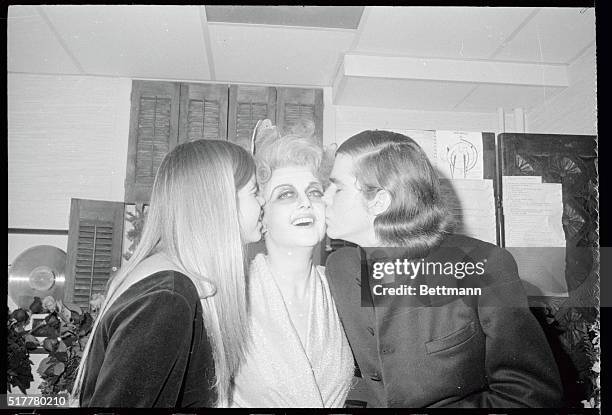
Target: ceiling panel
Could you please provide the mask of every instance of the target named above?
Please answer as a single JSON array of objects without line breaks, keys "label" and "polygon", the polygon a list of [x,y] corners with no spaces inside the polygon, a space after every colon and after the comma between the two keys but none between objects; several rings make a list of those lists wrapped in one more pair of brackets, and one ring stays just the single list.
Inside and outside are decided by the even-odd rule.
[{"label": "ceiling panel", "polygon": [[496,111],[500,107],[510,111],[516,108],[522,108],[528,110],[553,97],[566,88],[508,85],[479,85],[469,97],[455,108],[456,111],[492,112]]},{"label": "ceiling panel", "polygon": [[[11,6],[8,11],[7,68],[9,72],[106,75],[123,77],[179,80],[210,81],[209,65],[214,65],[217,82],[304,86],[330,86],[339,64],[357,36],[360,40],[352,53],[456,59],[488,59],[540,63],[566,64],[589,47],[594,57],[595,18],[593,9],[544,8],[392,7],[366,7],[361,31],[334,28],[339,26],[354,27],[363,7],[342,7],[200,6]],[[441,111],[473,111],[494,112],[499,106],[509,110],[519,107],[527,110],[558,94],[562,89],[547,89],[540,87],[349,77],[336,100],[336,104],[373,107]],[[224,19],[235,23],[207,23],[212,50],[207,54],[201,20],[206,9],[209,19]],[[584,74],[584,65],[574,65],[573,83],[593,76]]]},{"label": "ceiling panel", "polygon": [[330,85],[333,76],[343,54],[350,46],[355,34],[348,31],[285,28],[270,26],[258,26],[234,24],[210,24],[209,26],[217,80],[240,82],[326,86]]},{"label": "ceiling panel", "polygon": [[8,10],[7,31],[7,70],[11,72],[26,72],[60,74],[78,74],[81,72],[57,40],[53,32],[38,12],[36,6],[27,6],[11,5]]},{"label": "ceiling panel", "polygon": [[334,103],[338,105],[346,105],[418,110],[449,111],[467,95],[472,88],[471,84],[461,83],[426,81],[347,77],[343,88]]},{"label": "ceiling panel", "polygon": [[360,6],[206,6],[207,21],[214,22],[277,25],[334,28],[357,29],[364,7]]},{"label": "ceiling panel", "polygon": [[564,8],[541,8],[534,18],[494,57],[497,59],[534,62],[557,63],[568,63],[590,44],[595,41],[595,18],[594,9]]},{"label": "ceiling panel", "polygon": [[355,51],[422,57],[435,57],[477,59],[488,59],[498,48],[534,10],[533,8],[451,7],[369,7],[365,16],[360,40]]},{"label": "ceiling panel", "polygon": [[198,6],[110,6],[42,6],[44,11],[86,73],[134,77],[143,77],[205,80],[210,79]]}]

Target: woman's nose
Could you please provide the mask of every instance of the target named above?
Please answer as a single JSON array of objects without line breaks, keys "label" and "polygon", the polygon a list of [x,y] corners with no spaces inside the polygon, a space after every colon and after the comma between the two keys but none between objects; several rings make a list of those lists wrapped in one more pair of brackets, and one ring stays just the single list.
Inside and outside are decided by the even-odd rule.
[{"label": "woman's nose", "polygon": [[312,207],[312,204],[310,199],[305,195],[300,195],[299,198],[298,203],[299,201],[299,207],[306,207],[304,208]]}]

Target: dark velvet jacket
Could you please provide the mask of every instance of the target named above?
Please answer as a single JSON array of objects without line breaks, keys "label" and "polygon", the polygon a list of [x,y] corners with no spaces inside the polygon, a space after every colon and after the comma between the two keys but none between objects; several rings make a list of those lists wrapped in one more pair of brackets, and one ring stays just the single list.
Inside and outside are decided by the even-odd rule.
[{"label": "dark velvet jacket", "polygon": [[[364,251],[357,248],[343,248],[331,254],[327,261],[327,275],[336,306],[359,369],[361,378],[359,388],[349,394],[348,404],[360,405],[367,401],[367,407],[475,407],[482,408],[505,407],[556,407],[560,405],[562,392],[558,369],[541,327],[530,311],[514,259],[507,251],[486,242],[453,234],[426,256],[425,261],[484,262],[484,275],[468,277],[481,288],[482,294],[468,297],[428,295],[410,297],[386,296],[383,306],[371,307],[376,301],[369,286],[362,292],[362,282],[370,286],[374,280],[361,279]],[[467,285],[468,278],[426,276],[413,280],[430,286],[444,278],[453,286]]]},{"label": "dark velvet jacket", "polygon": [[82,407],[158,407],[175,408],[212,406],[216,397],[213,387],[214,379],[214,364],[212,350],[204,328],[201,305],[195,285],[186,275],[172,271],[161,271],[146,277],[129,288],[116,300],[104,316],[95,334],[86,365],[80,401]]}]

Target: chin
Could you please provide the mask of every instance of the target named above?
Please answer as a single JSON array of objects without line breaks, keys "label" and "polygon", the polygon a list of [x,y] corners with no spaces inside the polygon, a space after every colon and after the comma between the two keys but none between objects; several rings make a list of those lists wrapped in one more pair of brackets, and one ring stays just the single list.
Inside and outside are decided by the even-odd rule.
[{"label": "chin", "polygon": [[297,245],[306,247],[310,247],[314,248],[320,242],[317,240],[306,240],[302,241],[299,241]]},{"label": "chin", "polygon": [[292,240],[292,245],[296,246],[305,247],[315,247],[320,241],[321,240],[317,237],[297,237]]}]

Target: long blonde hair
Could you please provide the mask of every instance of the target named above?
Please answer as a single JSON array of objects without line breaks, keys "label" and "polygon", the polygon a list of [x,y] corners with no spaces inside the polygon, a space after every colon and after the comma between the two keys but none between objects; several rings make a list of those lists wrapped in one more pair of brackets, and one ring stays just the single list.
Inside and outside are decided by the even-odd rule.
[{"label": "long blonde hair", "polygon": [[85,364],[94,334],[103,315],[120,295],[136,281],[130,275],[137,265],[153,253],[162,252],[182,271],[192,279],[202,297],[206,286],[212,284],[216,291],[214,295],[201,299],[205,326],[212,345],[215,367],[215,387],[217,394],[217,406],[229,406],[233,377],[245,355],[248,335],[244,245],[241,240],[236,191],[246,185],[255,173],[255,165],[251,156],[242,148],[229,142],[214,140],[197,140],[179,145],[166,155],[160,166],[155,179],[145,225],[141,239],[129,262],[121,269],[109,283],[107,297],[100,310],[84,351],[73,390],[73,399],[80,399],[80,392],[84,377]]}]

